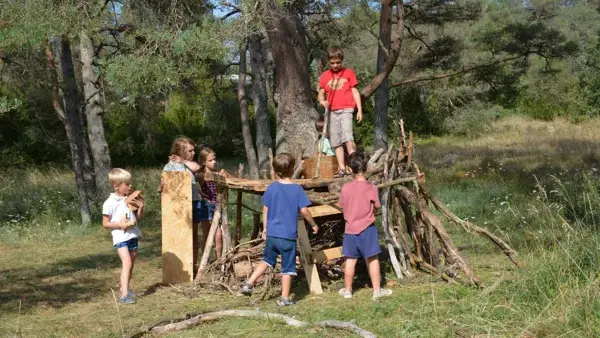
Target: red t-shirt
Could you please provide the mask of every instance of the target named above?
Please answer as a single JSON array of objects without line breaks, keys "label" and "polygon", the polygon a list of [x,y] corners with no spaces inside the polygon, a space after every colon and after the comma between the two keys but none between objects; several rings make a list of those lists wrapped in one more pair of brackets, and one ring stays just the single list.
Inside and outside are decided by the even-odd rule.
[{"label": "red t-shirt", "polygon": [[359,234],[375,221],[374,209],[381,207],[377,187],[372,183],[368,181],[360,181],[354,180],[347,183],[342,187],[338,204],[343,210],[343,214],[345,221],[345,234]]},{"label": "red t-shirt", "polygon": [[327,100],[330,105],[330,110],[334,111],[335,110],[351,108],[355,108],[356,105],[352,95],[352,88],[358,85],[358,83],[355,72],[349,68],[342,68],[339,72],[335,73],[331,70],[325,71],[321,76],[319,82],[319,88],[325,90]]}]

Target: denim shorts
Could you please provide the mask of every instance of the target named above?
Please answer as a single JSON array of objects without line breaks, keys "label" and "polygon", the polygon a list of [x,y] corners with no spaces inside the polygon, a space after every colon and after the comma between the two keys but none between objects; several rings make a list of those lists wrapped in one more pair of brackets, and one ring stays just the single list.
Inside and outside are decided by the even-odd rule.
[{"label": "denim shorts", "polygon": [[296,275],[296,240],[293,240],[276,237],[267,236],[264,252],[263,262],[264,262],[271,267],[275,267],[277,256],[281,255],[282,274],[287,275]]},{"label": "denim shorts", "polygon": [[138,238],[130,238],[132,239],[115,244],[114,243],[114,247],[118,249],[120,248],[127,247],[130,252],[136,251],[138,248]]},{"label": "denim shorts", "polygon": [[203,200],[201,200],[199,204],[199,213],[198,218],[200,222],[211,221],[212,221],[215,209],[215,204],[209,201]]},{"label": "denim shorts", "polygon": [[342,249],[342,254],[348,258],[369,258],[379,254],[381,251],[379,244],[378,234],[376,226],[373,224],[368,227],[359,234],[344,234]]},{"label": "denim shorts", "polygon": [[192,202],[192,209],[193,223],[195,224],[199,223],[202,219],[201,218],[202,215],[201,200],[197,200]]}]

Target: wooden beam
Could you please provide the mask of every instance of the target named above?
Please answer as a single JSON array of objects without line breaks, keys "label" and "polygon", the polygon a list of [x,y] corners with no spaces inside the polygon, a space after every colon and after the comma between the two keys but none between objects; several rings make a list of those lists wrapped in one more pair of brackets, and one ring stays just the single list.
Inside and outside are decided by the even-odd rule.
[{"label": "wooden beam", "polygon": [[343,257],[342,250],[342,246],[338,247],[317,251],[312,251],[313,262],[316,263],[323,262],[334,259]]},{"label": "wooden beam", "polygon": [[318,273],[316,265],[313,262],[312,253],[312,249],[310,245],[309,239],[305,224],[304,219],[300,218],[297,223],[298,229],[298,247],[300,254],[301,259],[304,269],[310,292],[317,294],[322,294],[323,292]]},{"label": "wooden beam", "polygon": [[318,217],[319,217],[338,214],[343,213],[339,209],[331,205],[321,205],[317,206],[313,206],[308,208],[313,218]]}]

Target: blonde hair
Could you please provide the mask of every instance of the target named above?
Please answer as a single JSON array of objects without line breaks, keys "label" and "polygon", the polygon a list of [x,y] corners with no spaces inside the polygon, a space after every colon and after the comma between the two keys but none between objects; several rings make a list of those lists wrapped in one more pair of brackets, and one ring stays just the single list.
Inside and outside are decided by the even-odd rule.
[{"label": "blonde hair", "polygon": [[205,171],[206,167],[205,163],[208,158],[209,154],[216,154],[214,150],[207,146],[201,146],[200,150],[198,152],[198,161],[201,167],[200,171],[203,172]]},{"label": "blonde hair", "polygon": [[184,136],[178,136],[174,141],[171,148],[170,154],[172,155],[176,155],[182,158],[186,157],[185,156],[185,146],[189,144],[195,147],[195,143],[191,138]]},{"label": "blonde hair", "polygon": [[131,173],[123,169],[119,168],[113,168],[108,174],[108,180],[110,184],[114,186],[115,185],[122,183],[131,183],[132,177]]}]

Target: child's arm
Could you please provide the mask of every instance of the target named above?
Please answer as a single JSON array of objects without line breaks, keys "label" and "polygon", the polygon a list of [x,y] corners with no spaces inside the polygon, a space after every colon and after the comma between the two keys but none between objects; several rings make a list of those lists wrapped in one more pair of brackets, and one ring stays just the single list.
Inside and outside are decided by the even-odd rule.
[{"label": "child's arm", "polygon": [[263,229],[262,236],[263,240],[266,240],[267,228],[267,224],[268,208],[267,206],[263,206]]},{"label": "child's arm", "polygon": [[320,103],[324,108],[328,108],[329,104],[329,103],[325,98],[325,90],[324,88],[320,88],[318,92],[318,100]]},{"label": "child's arm", "polygon": [[353,87],[352,90],[352,94],[356,105],[357,111],[357,120],[359,123],[362,119],[362,106],[360,93],[356,87]]},{"label": "child's arm", "polygon": [[188,167],[191,171],[195,173],[201,170],[201,168],[200,164],[194,161],[185,160],[180,157],[176,155],[170,155],[169,158],[170,161],[181,163]]},{"label": "child's arm", "polygon": [[313,234],[315,234],[317,233],[319,228],[318,227],[313,218],[310,212],[307,207],[305,207],[299,210],[305,219],[311,226],[313,230]]},{"label": "child's arm", "polygon": [[103,224],[102,224],[104,228],[113,229],[117,229],[126,230],[129,226],[127,220],[122,220],[119,222],[110,222],[110,216],[108,215],[103,215]]}]

